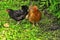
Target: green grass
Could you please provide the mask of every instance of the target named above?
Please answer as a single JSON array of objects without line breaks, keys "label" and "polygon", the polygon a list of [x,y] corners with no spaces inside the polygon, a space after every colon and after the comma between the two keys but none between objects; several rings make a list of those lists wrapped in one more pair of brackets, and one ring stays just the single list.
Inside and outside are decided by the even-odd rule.
[{"label": "green grass", "polygon": [[[31,23],[27,20],[23,20],[19,25],[15,25],[17,22],[13,20],[9,20],[11,19],[8,14],[7,12],[6,14],[6,9],[9,8],[16,9],[20,9],[21,6],[21,5],[25,5],[25,4],[29,5],[29,3],[27,2],[23,2],[22,0],[21,4],[19,0],[15,1],[12,1],[8,0],[10,1],[5,1],[3,0],[3,2],[0,1],[0,40],[60,40],[60,30],[59,29],[54,31],[48,30],[47,29],[49,28],[48,24],[49,26],[49,22],[50,24],[52,20],[45,16],[42,17],[43,20],[39,21],[42,23],[40,25],[42,24],[42,26],[38,26],[33,27]],[[9,27],[8,28],[4,27],[5,22],[6,23],[9,23]],[[17,2],[15,3],[12,2]],[[19,4],[20,6],[18,6]],[[17,6],[16,7],[16,5],[17,5]]]}]

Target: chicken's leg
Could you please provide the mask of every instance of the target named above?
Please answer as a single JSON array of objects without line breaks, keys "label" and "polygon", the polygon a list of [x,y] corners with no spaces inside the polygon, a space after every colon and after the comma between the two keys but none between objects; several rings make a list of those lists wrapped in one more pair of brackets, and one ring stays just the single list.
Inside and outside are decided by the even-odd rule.
[{"label": "chicken's leg", "polygon": [[36,23],[36,26],[39,26],[39,23]]},{"label": "chicken's leg", "polygon": [[33,26],[34,28],[35,24],[33,21]]},{"label": "chicken's leg", "polygon": [[18,21],[16,25],[17,25],[22,21]]}]

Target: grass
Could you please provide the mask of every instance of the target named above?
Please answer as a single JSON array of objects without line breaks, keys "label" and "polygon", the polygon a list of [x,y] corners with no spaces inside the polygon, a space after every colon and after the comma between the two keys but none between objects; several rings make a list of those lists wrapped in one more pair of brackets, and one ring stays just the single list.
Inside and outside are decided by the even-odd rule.
[{"label": "grass", "polygon": [[[39,27],[37,26],[33,27],[32,24],[28,20],[26,20],[25,19],[19,25],[15,25],[16,24],[16,21],[13,20],[10,20],[11,18],[9,17],[9,15],[6,13],[6,11],[5,11],[7,8],[18,9],[20,8],[20,6],[15,6],[15,3],[12,4],[12,2],[10,3],[10,0],[7,2],[4,1],[4,2],[0,2],[1,6],[0,7],[1,10],[0,10],[0,40],[60,40],[60,30],[58,29],[59,30],[51,31],[51,30],[48,30],[49,26],[48,27],[49,23],[51,23],[52,20],[49,19],[48,17],[43,16],[43,20],[40,21],[41,23],[40,25],[42,24],[42,26],[39,26]],[[5,23],[8,23],[9,24],[9,27],[6,27],[4,26]],[[18,1],[14,1],[17,2],[16,4],[19,4],[19,2]],[[25,4],[22,1],[21,3]],[[7,5],[6,3],[8,3]],[[26,3],[26,4],[28,4]],[[2,6],[4,6],[2,7]],[[6,4],[6,5],[5,4]]]}]

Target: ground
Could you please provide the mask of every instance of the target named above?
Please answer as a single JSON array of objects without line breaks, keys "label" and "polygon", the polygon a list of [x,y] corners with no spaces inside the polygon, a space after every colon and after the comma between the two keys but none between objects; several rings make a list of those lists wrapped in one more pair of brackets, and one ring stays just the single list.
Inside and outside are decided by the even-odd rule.
[{"label": "ground", "polygon": [[[32,25],[28,20],[24,19],[23,21],[21,21],[21,23],[17,25],[14,24],[18,23],[15,21],[14,20],[11,20],[11,18],[9,17],[8,13],[6,13],[6,9],[5,6],[7,7],[6,5],[4,6],[4,4],[5,2],[3,2],[3,3],[1,2],[0,4],[1,4],[1,7],[0,8],[2,9],[0,10],[0,40],[60,40],[60,29],[59,29],[59,25],[57,24],[57,21],[55,21],[55,19],[53,19],[53,17],[50,18],[47,15],[44,15],[44,13],[42,13],[43,15],[42,15],[42,18],[41,20],[39,26],[35,26],[34,28]],[[10,6],[8,6],[8,8],[16,9],[17,8],[18,9],[18,7],[13,7],[14,5],[12,6],[10,5]],[[17,4],[19,3],[17,2]],[[3,5],[4,7],[2,7]],[[54,21],[55,21],[55,22]],[[56,23],[56,24],[55,23]],[[56,27],[55,27],[56,26]]]}]

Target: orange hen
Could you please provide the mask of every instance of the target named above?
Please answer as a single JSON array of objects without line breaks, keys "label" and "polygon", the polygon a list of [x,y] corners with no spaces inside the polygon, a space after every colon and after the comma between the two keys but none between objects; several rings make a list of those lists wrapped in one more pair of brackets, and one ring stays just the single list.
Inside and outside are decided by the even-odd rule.
[{"label": "orange hen", "polygon": [[29,7],[29,12],[27,16],[26,17],[32,24],[33,22],[33,26],[39,22],[41,18],[41,13],[36,5],[32,6]]}]

